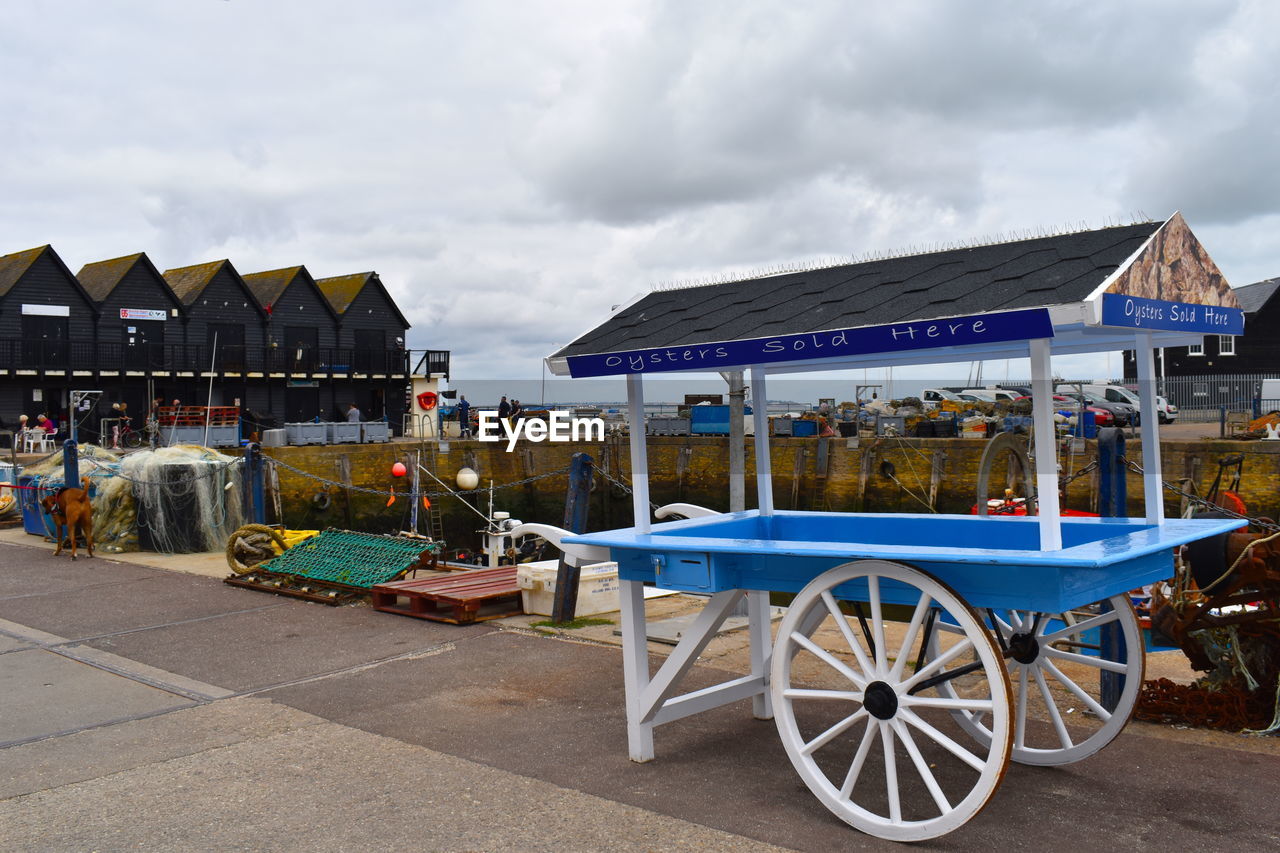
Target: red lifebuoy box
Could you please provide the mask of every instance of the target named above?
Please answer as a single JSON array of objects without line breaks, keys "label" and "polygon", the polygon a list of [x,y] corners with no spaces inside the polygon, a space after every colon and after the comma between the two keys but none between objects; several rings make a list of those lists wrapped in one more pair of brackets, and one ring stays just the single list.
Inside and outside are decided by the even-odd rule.
[{"label": "red lifebuoy box", "polygon": [[437,393],[430,391],[425,391],[417,395],[417,401],[419,406],[426,411],[430,411],[436,407],[438,400]]}]

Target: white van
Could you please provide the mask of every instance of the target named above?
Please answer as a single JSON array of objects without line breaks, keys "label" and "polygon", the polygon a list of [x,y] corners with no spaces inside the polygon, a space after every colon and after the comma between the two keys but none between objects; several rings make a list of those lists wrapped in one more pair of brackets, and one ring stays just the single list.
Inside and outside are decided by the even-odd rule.
[{"label": "white van", "polygon": [[960,403],[964,402],[961,397],[953,392],[943,389],[924,389],[921,393],[921,400],[923,407],[926,411],[937,408],[942,401],[949,401],[955,403]]},{"label": "white van", "polygon": [[980,400],[991,402],[1011,402],[1018,399],[1021,395],[1015,392],[1006,389],[998,388],[976,388],[972,389],[965,389],[959,393],[972,395]]}]

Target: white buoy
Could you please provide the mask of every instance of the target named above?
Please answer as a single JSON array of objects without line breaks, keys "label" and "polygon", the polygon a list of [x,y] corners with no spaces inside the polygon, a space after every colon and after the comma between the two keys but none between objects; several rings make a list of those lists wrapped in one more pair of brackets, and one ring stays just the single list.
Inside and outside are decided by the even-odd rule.
[{"label": "white buoy", "polygon": [[468,467],[464,467],[459,470],[456,476],[456,481],[459,488],[463,490],[473,490],[477,488],[479,484],[479,479],[477,473],[472,469]]}]

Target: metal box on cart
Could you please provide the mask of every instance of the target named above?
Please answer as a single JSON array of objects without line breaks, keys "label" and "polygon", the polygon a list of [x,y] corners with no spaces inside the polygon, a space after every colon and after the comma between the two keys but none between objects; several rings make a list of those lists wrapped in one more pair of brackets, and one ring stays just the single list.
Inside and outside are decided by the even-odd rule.
[{"label": "metal box on cart", "polygon": [[[730,431],[730,407],[726,405],[701,405],[690,407],[690,433],[696,435],[728,435]],[[752,409],[747,405],[744,409],[744,415],[752,415]]]}]

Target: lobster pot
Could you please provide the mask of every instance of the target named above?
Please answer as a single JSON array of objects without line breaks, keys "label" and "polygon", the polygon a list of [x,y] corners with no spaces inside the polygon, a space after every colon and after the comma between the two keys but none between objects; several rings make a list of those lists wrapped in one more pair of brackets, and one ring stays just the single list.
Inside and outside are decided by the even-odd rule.
[{"label": "lobster pot", "polygon": [[133,483],[139,549],[167,553],[187,553],[223,550],[229,535],[243,523],[239,467],[219,462],[200,460],[169,461],[157,459],[129,473]]}]

